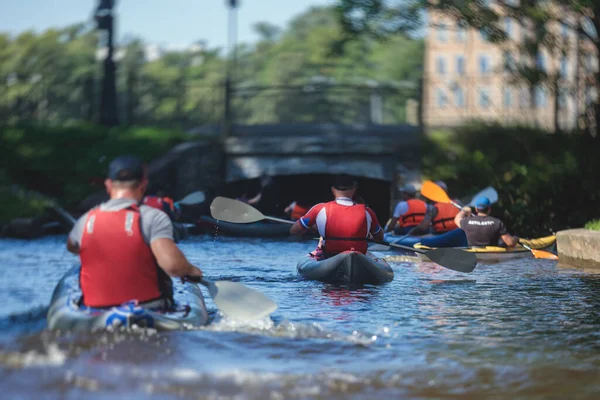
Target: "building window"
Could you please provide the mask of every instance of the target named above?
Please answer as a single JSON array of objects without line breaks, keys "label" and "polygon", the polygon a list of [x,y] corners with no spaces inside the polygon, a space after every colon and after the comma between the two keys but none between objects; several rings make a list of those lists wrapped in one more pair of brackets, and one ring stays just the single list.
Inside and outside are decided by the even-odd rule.
[{"label": "building window", "polygon": [[503,104],[506,109],[507,107],[507,109],[512,107],[512,89],[509,87],[505,87],[503,91]]},{"label": "building window", "polygon": [[479,32],[480,36],[482,41],[487,42],[489,39],[489,34],[484,29],[480,29]]},{"label": "building window", "polygon": [[567,90],[563,89],[560,89],[559,92],[558,101],[558,105],[560,109],[566,109],[567,107],[567,101],[568,97]]},{"label": "building window", "polygon": [[543,87],[539,86],[536,86],[534,91],[536,106],[538,108],[546,108],[547,104],[547,100],[546,91]]},{"label": "building window", "polygon": [[442,42],[446,42],[448,38],[447,31],[447,27],[446,23],[442,22],[437,26],[437,39]]},{"label": "building window", "polygon": [[515,71],[516,70],[516,66],[514,56],[509,51],[505,51],[504,54],[504,72],[506,73],[510,73]]},{"label": "building window", "polygon": [[560,74],[561,78],[565,79],[568,78],[568,61],[567,57],[563,55],[560,62]]},{"label": "building window", "polygon": [[465,98],[463,89],[459,86],[456,86],[453,91],[454,96],[454,100],[456,107],[463,108],[465,107]]},{"label": "building window", "polygon": [[460,74],[461,76],[465,74],[465,60],[463,56],[461,55],[460,55],[456,57],[456,70],[459,76]]},{"label": "building window", "polygon": [[490,7],[492,3],[492,0],[480,0],[481,3],[483,7]]},{"label": "building window", "polygon": [[513,28],[512,19],[509,17],[505,17],[504,20],[504,29],[507,36],[507,37],[512,39],[513,37]]},{"label": "building window", "polygon": [[490,104],[490,100],[489,91],[487,88],[481,88],[479,91],[479,103],[480,107],[485,109],[489,108]]},{"label": "building window", "polygon": [[593,72],[594,70],[594,62],[593,55],[590,53],[589,53],[585,55],[585,66],[587,71],[589,72]]},{"label": "building window", "polygon": [[441,57],[437,57],[436,64],[436,69],[438,74],[441,75],[445,75],[446,73],[446,65],[445,58],[440,56]]},{"label": "building window", "polygon": [[461,42],[465,42],[466,40],[467,33],[467,29],[466,25],[463,21],[459,21],[457,25],[457,41]]},{"label": "building window", "polygon": [[447,103],[447,97],[443,90],[440,88],[438,88],[436,94],[436,104],[438,108],[442,108],[446,107]]},{"label": "building window", "polygon": [[597,93],[594,87],[592,86],[588,86],[585,91],[585,95],[586,105],[590,105],[595,103],[597,99]]},{"label": "building window", "polygon": [[539,70],[544,71],[546,70],[546,64],[544,55],[540,53],[538,53],[536,57],[536,66]]},{"label": "building window", "polygon": [[564,39],[568,39],[569,33],[569,29],[567,24],[565,23],[561,23],[561,35]]},{"label": "building window", "polygon": [[479,70],[480,74],[485,75],[489,74],[491,69],[490,66],[490,60],[488,56],[486,55],[480,55],[479,58]]},{"label": "building window", "polygon": [[530,92],[528,88],[520,88],[519,91],[519,107],[521,108],[525,108],[530,106]]}]

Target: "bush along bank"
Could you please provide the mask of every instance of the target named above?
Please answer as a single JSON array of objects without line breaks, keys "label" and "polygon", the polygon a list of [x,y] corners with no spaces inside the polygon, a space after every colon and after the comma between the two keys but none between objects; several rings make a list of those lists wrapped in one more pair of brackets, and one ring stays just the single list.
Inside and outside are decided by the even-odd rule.
[{"label": "bush along bank", "polygon": [[600,180],[596,177],[600,167],[600,159],[597,155],[600,145],[600,140],[586,135],[556,135],[526,127],[507,127],[478,123],[451,130],[431,132],[424,138],[423,151],[423,172],[429,178],[446,180],[451,195],[474,192],[491,185],[499,192],[499,200],[492,213],[503,220],[511,232],[523,237],[543,236],[563,229],[583,227],[590,219],[597,217],[600,198]]},{"label": "bush along bank", "polygon": [[[24,125],[0,127],[0,167],[6,184],[10,182],[52,197],[65,206],[72,206],[90,194],[99,190],[111,159],[121,154],[133,154],[148,162],[167,151],[176,144],[188,139],[183,132],[152,128],[137,127],[121,128],[106,128],[93,125],[78,124],[61,127]],[[10,197],[3,202],[10,201],[11,205],[3,218],[24,216],[31,213],[32,209],[20,210],[19,199]]]}]

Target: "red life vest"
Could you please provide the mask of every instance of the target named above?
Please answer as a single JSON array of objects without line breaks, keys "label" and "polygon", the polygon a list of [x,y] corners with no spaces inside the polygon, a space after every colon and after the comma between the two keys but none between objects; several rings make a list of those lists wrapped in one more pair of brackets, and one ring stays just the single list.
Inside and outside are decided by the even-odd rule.
[{"label": "red life vest", "polygon": [[80,250],[81,265],[80,282],[83,294],[83,301],[86,306],[93,307],[105,307],[118,305],[131,300],[136,300],[140,303],[160,298],[161,294],[159,283],[158,266],[149,245],[145,243],[141,232],[139,207],[134,205],[129,208],[118,211],[102,211],[98,208],[91,210],[88,216],[81,241]]},{"label": "red life vest", "polygon": [[329,256],[345,251],[354,250],[366,254],[367,248],[367,230],[366,207],[364,204],[355,204],[351,206],[343,206],[332,200],[325,205],[325,211],[327,216],[325,230],[325,246],[324,250]]},{"label": "red life vest", "polygon": [[310,209],[311,208],[301,206],[296,203],[293,208],[290,217],[293,221],[299,219],[305,215]]},{"label": "red life vest", "polygon": [[437,203],[433,206],[437,209],[437,214],[433,219],[431,224],[432,230],[436,233],[443,233],[458,228],[454,221],[455,216],[457,215],[460,210],[451,204],[447,203]]},{"label": "red life vest", "polygon": [[406,201],[408,205],[408,211],[398,218],[398,225],[400,228],[413,227],[417,226],[424,220],[427,210],[427,206],[425,202],[421,200],[415,199],[410,199]]}]

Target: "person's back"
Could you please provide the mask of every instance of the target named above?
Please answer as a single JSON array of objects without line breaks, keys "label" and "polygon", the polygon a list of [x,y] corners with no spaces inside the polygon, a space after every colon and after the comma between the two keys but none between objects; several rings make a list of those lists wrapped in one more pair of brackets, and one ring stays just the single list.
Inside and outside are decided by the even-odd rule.
[{"label": "person's back", "polygon": [[106,187],[111,199],[87,213],[79,219],[70,233],[67,242],[68,250],[79,255],[81,260],[80,282],[83,295],[83,305],[98,308],[118,305],[132,300],[158,307],[169,306],[172,302],[172,283],[170,276],[191,276],[197,278],[202,277],[202,271],[189,263],[173,241],[173,226],[168,216],[158,209],[138,204],[142,199],[147,185],[147,177],[144,166],[138,159],[131,157],[119,157],[110,164]]},{"label": "person's back", "polygon": [[469,246],[483,247],[486,246],[498,246],[503,243],[509,247],[515,246],[518,242],[518,238],[509,234],[503,222],[497,218],[489,216],[491,209],[491,203],[487,197],[483,197],[476,200],[476,205],[477,215],[471,215],[471,211],[469,207],[465,207],[455,216],[455,224],[464,230]]},{"label": "person's back", "polygon": [[367,239],[370,233],[378,241],[383,240],[383,231],[374,212],[363,204],[356,204],[352,199],[355,194],[357,186],[356,182],[346,175],[336,177],[336,181],[331,189],[336,200],[326,203],[321,203],[314,206],[292,226],[289,233],[297,235],[302,234],[312,227],[316,225],[320,235],[323,239],[322,243],[324,255],[328,257],[346,251],[353,250],[365,254],[367,250]]},{"label": "person's back", "polygon": [[143,205],[138,207],[134,199],[113,199],[92,210],[84,217],[85,223],[82,229],[75,229],[72,233],[72,238],[80,244],[79,251],[82,265],[80,282],[84,296],[84,304],[91,307],[106,307],[120,304],[134,298],[141,303],[155,300],[162,297],[170,298],[172,294],[171,280],[158,266],[148,242],[160,237],[172,237],[172,226],[166,215],[162,211]]},{"label": "person's back", "polygon": [[387,231],[393,231],[400,236],[410,232],[414,233],[418,233],[419,227],[425,219],[428,209],[427,204],[423,201],[416,198],[417,191],[413,184],[404,186],[400,191],[403,199],[397,204],[392,215],[392,218],[389,224],[386,228]]}]

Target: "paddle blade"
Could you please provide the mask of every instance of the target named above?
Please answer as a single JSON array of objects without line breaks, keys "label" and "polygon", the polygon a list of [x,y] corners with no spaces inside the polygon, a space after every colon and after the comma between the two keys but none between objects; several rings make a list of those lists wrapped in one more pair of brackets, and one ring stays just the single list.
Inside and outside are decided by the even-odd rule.
[{"label": "paddle blade", "polygon": [[221,312],[227,316],[234,319],[244,321],[259,320],[265,318],[277,309],[278,305],[273,301],[258,291],[236,282],[224,281],[211,282],[203,279],[201,283],[206,286],[214,302]]},{"label": "paddle blade", "polygon": [[492,187],[487,187],[478,193],[474,195],[472,199],[468,205],[472,207],[475,207],[475,202],[477,198],[483,196],[487,197],[492,205],[498,201],[498,194],[496,190]]},{"label": "paddle blade", "polygon": [[433,262],[446,268],[465,273],[469,273],[473,271],[477,263],[476,255],[473,253],[457,249],[445,248],[439,248],[426,251],[426,256]]},{"label": "paddle blade", "polygon": [[265,219],[264,215],[253,207],[240,201],[223,197],[216,197],[210,205],[211,216],[218,220],[234,223],[250,223],[260,221]]},{"label": "paddle blade", "polygon": [[425,197],[435,202],[446,203],[451,203],[452,201],[444,190],[438,185],[432,181],[425,181],[421,188],[421,194]]},{"label": "paddle blade", "polygon": [[545,259],[558,260],[558,256],[552,253],[546,251],[540,250],[536,250],[532,249],[530,250],[536,259]]},{"label": "paddle blade", "polygon": [[191,193],[187,195],[177,202],[177,203],[186,205],[190,205],[199,204],[204,202],[206,198],[204,192],[200,191],[196,191]]}]

